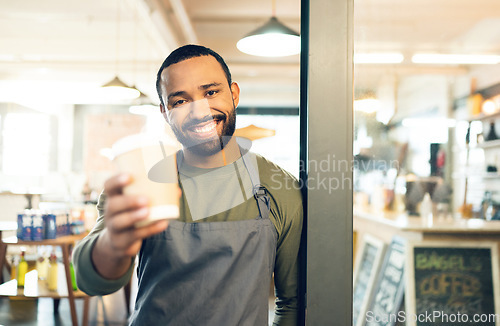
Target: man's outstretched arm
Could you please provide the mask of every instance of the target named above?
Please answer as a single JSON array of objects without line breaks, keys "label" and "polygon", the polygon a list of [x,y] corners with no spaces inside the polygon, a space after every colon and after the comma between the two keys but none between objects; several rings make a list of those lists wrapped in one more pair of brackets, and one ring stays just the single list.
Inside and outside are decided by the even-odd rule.
[{"label": "man's outstretched arm", "polygon": [[98,208],[99,212],[99,218],[94,228],[89,235],[76,246],[73,255],[78,288],[91,295],[102,295],[111,293],[119,289],[128,282],[133,271],[133,261],[141,246],[143,239],[164,230],[168,225],[168,221],[158,221],[140,228],[133,227],[135,223],[149,217],[148,198],[123,194],[123,188],[132,181],[130,175],[121,174],[106,180],[104,191],[99,200]]}]

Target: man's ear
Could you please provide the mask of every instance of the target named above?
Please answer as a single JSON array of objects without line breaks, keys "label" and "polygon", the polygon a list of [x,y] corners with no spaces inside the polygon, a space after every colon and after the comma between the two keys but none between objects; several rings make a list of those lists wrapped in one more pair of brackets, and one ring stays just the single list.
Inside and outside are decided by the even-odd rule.
[{"label": "man's ear", "polygon": [[230,89],[231,88],[232,97],[235,108],[238,106],[239,102],[240,89],[238,84],[236,82],[232,82]]},{"label": "man's ear", "polygon": [[168,116],[168,114],[166,112],[164,105],[160,103],[160,111],[164,117],[164,118],[168,124],[169,123],[170,123]]}]

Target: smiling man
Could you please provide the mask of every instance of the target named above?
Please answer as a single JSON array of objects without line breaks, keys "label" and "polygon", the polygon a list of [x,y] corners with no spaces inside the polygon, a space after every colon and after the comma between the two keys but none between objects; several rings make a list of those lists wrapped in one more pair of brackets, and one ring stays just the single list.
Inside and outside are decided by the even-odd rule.
[{"label": "smiling man", "polygon": [[[157,88],[161,102],[161,110],[184,149],[184,153],[187,161],[205,162],[209,165],[205,167],[219,166],[221,157],[225,154],[224,147],[233,155],[239,155],[239,151],[235,140],[232,136],[235,130],[236,116],[235,110],[239,100],[239,87],[236,83],[231,81],[230,73],[222,58],[216,54],[185,58],[192,55],[180,50],[177,56],[175,51],[171,56],[171,60],[167,59],[160,70],[157,80]],[[167,95],[164,102],[163,94]]]},{"label": "smiling man", "polygon": [[[148,199],[141,196],[124,195],[121,189],[131,182],[130,175],[120,175],[110,178],[106,183],[98,205],[99,218],[93,230],[75,249],[73,257],[79,288],[91,295],[104,295],[118,290],[130,279],[137,254],[138,292],[134,311],[130,319],[131,325],[263,325],[268,325],[268,308],[270,284],[274,273],[276,300],[274,325],[297,325],[298,255],[302,224],[302,201],[296,182],[291,175],[264,158],[248,151],[248,144],[233,137],[240,91],[223,59],[214,51],[198,45],[186,45],[172,52],[162,64],[157,77],[157,88],[161,103],[161,111],[183,147],[177,155],[179,183],[182,190],[179,219],[174,221],[159,221],[140,228],[133,227],[135,223],[148,217]],[[294,182],[294,187],[279,187]]]}]

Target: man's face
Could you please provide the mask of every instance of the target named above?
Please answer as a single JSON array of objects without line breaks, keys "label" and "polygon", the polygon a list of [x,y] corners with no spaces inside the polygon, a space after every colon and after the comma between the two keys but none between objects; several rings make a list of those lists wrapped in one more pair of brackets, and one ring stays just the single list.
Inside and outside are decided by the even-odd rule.
[{"label": "man's face", "polygon": [[162,107],[162,111],[176,136],[183,146],[196,154],[205,156],[215,154],[225,146],[234,133],[236,120],[235,109],[239,100],[239,87],[235,82],[229,87],[224,71],[216,59],[211,56],[202,56],[188,59],[167,67],[162,73],[161,85],[163,98],[166,108]]}]

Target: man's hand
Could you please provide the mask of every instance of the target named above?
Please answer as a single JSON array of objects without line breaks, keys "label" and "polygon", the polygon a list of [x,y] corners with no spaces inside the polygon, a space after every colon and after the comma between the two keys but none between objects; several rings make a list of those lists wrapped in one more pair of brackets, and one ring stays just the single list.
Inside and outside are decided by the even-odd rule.
[{"label": "man's hand", "polygon": [[123,194],[123,188],[132,182],[131,176],[124,174],[120,174],[111,178],[106,181],[104,191],[107,196],[104,220],[106,227],[100,235],[92,251],[92,260],[97,270],[101,276],[110,279],[116,279],[124,275],[127,271],[135,256],[140,250],[143,239],[166,229],[169,221],[163,220],[156,221],[143,227],[137,228],[133,224],[148,218],[149,214],[149,202],[147,197]]}]

